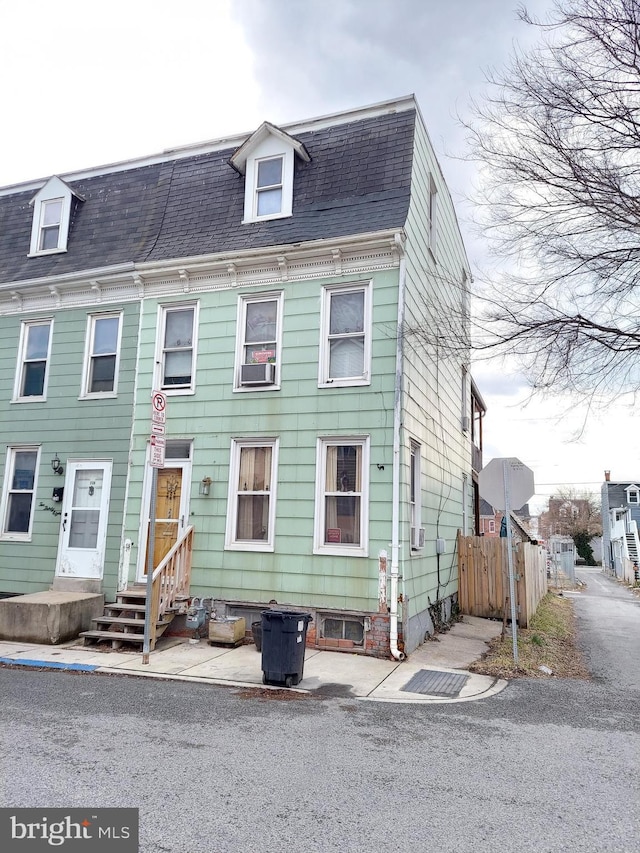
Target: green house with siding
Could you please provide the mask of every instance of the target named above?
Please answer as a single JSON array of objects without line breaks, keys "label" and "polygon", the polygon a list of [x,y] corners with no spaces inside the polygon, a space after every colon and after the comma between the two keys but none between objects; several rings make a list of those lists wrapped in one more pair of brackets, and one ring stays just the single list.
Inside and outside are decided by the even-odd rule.
[{"label": "green house with siding", "polygon": [[[265,122],[252,133],[178,149],[151,157],[0,190],[0,417],[3,440],[0,551],[0,592],[14,596],[52,588],[101,592],[107,601],[146,582],[147,567],[167,561],[188,535],[190,571],[188,597],[207,598],[218,617],[244,616],[249,626],[267,606],[311,612],[309,644],[382,656],[408,654],[456,610],[457,585],[456,532],[473,533],[475,492],[472,459],[472,391],[468,368],[469,268],[451,199],[414,98],[406,98],[280,127]],[[154,391],[163,417],[154,416]]]}]

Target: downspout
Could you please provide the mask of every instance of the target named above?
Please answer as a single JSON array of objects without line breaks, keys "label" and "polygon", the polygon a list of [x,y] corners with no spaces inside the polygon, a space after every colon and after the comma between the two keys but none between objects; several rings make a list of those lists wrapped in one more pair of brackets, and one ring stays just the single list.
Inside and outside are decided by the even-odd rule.
[{"label": "downspout", "polygon": [[404,660],[406,654],[398,648],[398,588],[399,566],[400,512],[400,465],[403,357],[404,349],[403,342],[405,299],[406,267],[403,238],[400,233],[396,233],[394,240],[399,257],[398,309],[397,322],[395,386],[394,391],[393,444],[392,487],[392,522],[390,584],[390,631],[389,638],[391,655],[398,660]]}]

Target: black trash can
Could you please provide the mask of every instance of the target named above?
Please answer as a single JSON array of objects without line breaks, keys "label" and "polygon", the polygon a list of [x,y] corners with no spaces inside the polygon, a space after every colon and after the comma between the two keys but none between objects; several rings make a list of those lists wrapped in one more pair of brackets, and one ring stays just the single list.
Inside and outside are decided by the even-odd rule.
[{"label": "black trash can", "polygon": [[262,612],[262,668],[264,684],[276,684],[290,687],[299,683],[303,675],[307,627],[312,618],[311,614],[301,612],[269,609]]},{"label": "black trash can", "polygon": [[260,652],[262,647],[262,621],[257,621],[252,623],[251,627],[252,635],[257,651]]}]

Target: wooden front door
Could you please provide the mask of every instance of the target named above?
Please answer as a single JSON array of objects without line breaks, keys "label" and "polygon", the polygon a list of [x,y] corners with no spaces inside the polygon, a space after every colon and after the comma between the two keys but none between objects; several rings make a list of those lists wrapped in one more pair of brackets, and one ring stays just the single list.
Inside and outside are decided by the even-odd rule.
[{"label": "wooden front door", "polygon": [[[188,525],[188,513],[189,475],[190,466],[186,462],[169,460],[166,468],[158,469],[157,474],[155,525],[154,531],[155,535],[153,562],[154,569],[164,559]],[[144,549],[141,553],[144,557],[139,566],[138,578],[143,579],[147,573],[150,521],[148,508],[145,534],[146,540]],[[149,509],[151,501],[147,503]]]}]

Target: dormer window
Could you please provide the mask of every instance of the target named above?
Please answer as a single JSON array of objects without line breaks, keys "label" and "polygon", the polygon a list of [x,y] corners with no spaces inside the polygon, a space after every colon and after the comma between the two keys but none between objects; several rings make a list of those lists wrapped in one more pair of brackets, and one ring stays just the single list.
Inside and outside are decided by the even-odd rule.
[{"label": "dormer window", "polygon": [[626,488],[627,496],[627,500],[628,504],[636,505],[640,504],[640,489],[637,485],[632,485]]},{"label": "dormer window", "polygon": [[231,157],[229,163],[237,171],[245,177],[245,187],[243,224],[291,216],[293,211],[293,196],[294,162],[296,156],[305,162],[310,162],[310,157],[303,144],[275,126],[265,122],[245,142]]},{"label": "dormer window", "polygon": [[63,198],[44,201],[41,206],[40,211],[41,216],[40,220],[38,243],[38,252],[56,250],[59,248],[60,229],[62,217]]},{"label": "dormer window", "polygon": [[74,198],[81,199],[66,183],[59,178],[54,176],[42,188],[31,201],[34,209],[33,216],[30,249],[29,256],[36,256],[67,251],[67,245],[72,206]]},{"label": "dormer window", "polygon": [[283,192],[283,178],[284,156],[257,161],[256,199],[255,204],[256,216],[260,218],[266,216],[277,215],[282,212]]}]

